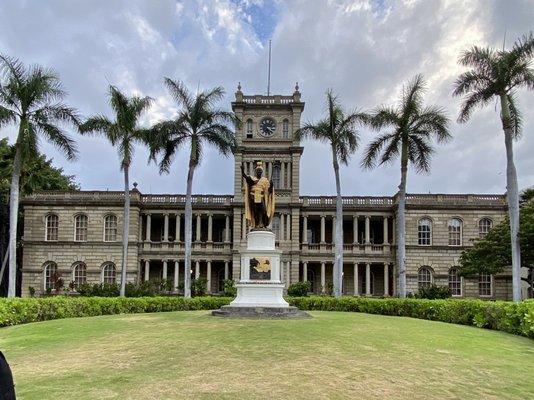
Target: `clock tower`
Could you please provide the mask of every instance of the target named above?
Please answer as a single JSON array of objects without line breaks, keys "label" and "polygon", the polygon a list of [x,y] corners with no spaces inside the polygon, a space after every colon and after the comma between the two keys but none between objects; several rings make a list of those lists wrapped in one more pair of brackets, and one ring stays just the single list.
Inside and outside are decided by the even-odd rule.
[{"label": "clock tower", "polygon": [[[298,256],[292,256],[299,253],[299,216],[300,212],[299,193],[299,166],[303,148],[294,137],[295,131],[300,128],[300,121],[304,106],[298,84],[291,95],[244,95],[239,84],[235,96],[235,100],[232,104],[232,109],[241,122],[236,131],[237,149],[235,153],[234,180],[234,249],[241,248],[245,243],[247,228],[243,210],[243,181],[241,173],[242,166],[246,173],[252,175],[255,164],[260,161],[263,163],[265,176],[274,183],[276,211],[271,228],[276,235],[277,246],[283,253],[282,262],[284,283],[298,281]],[[238,278],[239,270],[234,267],[234,278]],[[234,256],[234,266],[240,260]]]}]

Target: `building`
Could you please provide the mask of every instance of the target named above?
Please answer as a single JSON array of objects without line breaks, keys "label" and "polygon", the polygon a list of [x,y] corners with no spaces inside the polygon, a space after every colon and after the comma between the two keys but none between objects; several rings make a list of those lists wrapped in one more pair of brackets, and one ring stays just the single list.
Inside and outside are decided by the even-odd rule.
[{"label": "building", "polygon": [[[192,275],[208,279],[208,292],[215,293],[222,291],[224,278],[239,279],[240,250],[245,245],[246,225],[244,218],[241,167],[250,174],[255,161],[263,161],[267,176],[274,180],[277,212],[271,226],[277,237],[277,246],[282,252],[282,279],[286,285],[303,280],[311,281],[313,293],[327,292],[331,288],[334,250],[332,233],[335,215],[335,196],[301,196],[299,192],[300,160],[303,149],[292,133],[299,128],[304,104],[297,86],[292,95],[246,96],[239,86],[231,107],[243,123],[237,133],[238,146],[234,166],[234,195],[193,195],[193,224]],[[38,193],[23,199],[24,215],[22,294],[27,295],[31,286],[40,294],[52,285],[52,276],[57,270],[66,282],[115,282],[121,264],[123,192],[82,191]],[[450,286],[455,296],[509,299],[511,295],[511,277],[508,273],[495,276],[484,275],[471,279],[460,278],[455,267],[462,251],[505,217],[506,203],[504,195],[448,194],[409,194],[407,198],[406,223],[407,290],[416,294],[419,286],[433,283]],[[343,293],[349,295],[396,295],[397,271],[395,264],[395,230],[396,197],[367,197],[351,196],[343,198],[344,257]],[[131,212],[127,280],[136,282],[151,279],[170,279],[177,289],[184,278],[184,195],[142,194],[135,184],[131,194]]]}]

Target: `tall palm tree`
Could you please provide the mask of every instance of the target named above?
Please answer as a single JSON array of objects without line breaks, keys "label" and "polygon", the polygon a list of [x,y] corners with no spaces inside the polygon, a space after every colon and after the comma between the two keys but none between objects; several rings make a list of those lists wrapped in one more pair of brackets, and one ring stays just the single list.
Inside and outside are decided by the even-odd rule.
[{"label": "tall palm tree", "polygon": [[332,158],[336,187],[336,213],[335,236],[335,257],[333,269],[333,274],[334,296],[340,297],[342,292],[343,250],[343,214],[342,207],[341,186],[339,172],[339,163],[347,165],[350,157],[357,150],[359,138],[356,126],[365,119],[365,114],[356,112],[345,113],[342,108],[337,98],[333,93],[331,89],[326,92],[327,102],[328,116],[315,124],[309,123],[305,124],[302,128],[296,131],[295,135],[298,140],[309,138],[326,143],[331,147]]},{"label": "tall palm tree", "polygon": [[14,297],[16,293],[16,245],[21,168],[27,161],[39,156],[38,143],[43,138],[64,152],[69,161],[76,157],[76,148],[75,143],[61,128],[65,125],[78,126],[79,122],[77,111],[61,102],[66,94],[62,88],[58,75],[52,70],[36,65],[25,67],[18,59],[0,55],[0,127],[11,124],[18,125],[18,133],[16,139],[10,190],[9,243],[9,272],[8,297]]},{"label": "tall palm tree", "polygon": [[405,215],[406,187],[408,166],[410,162],[417,172],[428,172],[430,168],[430,159],[433,152],[432,139],[436,139],[438,143],[444,142],[451,138],[448,130],[449,120],[442,108],[437,106],[424,106],[423,97],[425,86],[422,75],[416,75],[403,89],[399,104],[395,107],[380,106],[371,113],[367,122],[372,129],[379,132],[385,129],[387,133],[382,133],[367,146],[361,166],[368,169],[380,165],[390,163],[400,155],[401,173],[398,196],[398,206],[396,223],[397,257],[397,262],[399,273],[399,297],[406,297],[405,232]]},{"label": "tall palm tree", "polygon": [[513,301],[521,301],[521,269],[519,231],[519,198],[517,176],[513,155],[513,140],[518,138],[521,132],[522,119],[514,96],[518,88],[534,89],[534,71],[532,67],[532,60],[534,52],[534,36],[531,32],[516,41],[510,51],[503,50],[499,51],[489,47],[482,48],[475,46],[461,54],[459,64],[471,68],[466,72],[461,74],[455,82],[453,95],[465,97],[457,120],[462,123],[468,121],[474,108],[487,105],[494,99],[499,99],[501,108],[500,116],[504,134],[507,162],[507,198],[509,213],[511,237],[512,259]]},{"label": "tall palm tree", "polygon": [[195,170],[200,165],[205,144],[210,144],[216,147],[222,155],[227,156],[233,152],[236,146],[235,133],[228,125],[235,124],[239,122],[233,113],[228,112],[215,108],[215,104],[223,98],[225,92],[221,86],[193,95],[182,82],[165,77],[164,82],[173,98],[181,109],[174,119],[161,122],[153,126],[153,140],[151,144],[151,158],[155,160],[157,154],[162,155],[159,163],[160,173],[168,173],[173,160],[178,150],[187,143],[190,147],[189,164],[187,182],[185,212],[185,256],[184,297],[191,297],[191,277],[189,272],[191,268],[192,216],[192,189]]},{"label": "tall palm tree", "polygon": [[112,109],[115,114],[115,120],[113,121],[102,115],[91,117],[81,125],[80,130],[83,133],[96,133],[101,134],[109,140],[113,146],[117,146],[118,152],[120,159],[120,168],[124,174],[124,202],[123,219],[121,281],[120,288],[120,296],[125,296],[128,249],[129,237],[130,203],[129,169],[133,158],[135,144],[143,144],[147,142],[147,130],[139,127],[139,120],[142,114],[150,107],[152,100],[150,97],[140,97],[136,96],[129,98],[114,86],[110,85],[109,90],[109,102]]}]

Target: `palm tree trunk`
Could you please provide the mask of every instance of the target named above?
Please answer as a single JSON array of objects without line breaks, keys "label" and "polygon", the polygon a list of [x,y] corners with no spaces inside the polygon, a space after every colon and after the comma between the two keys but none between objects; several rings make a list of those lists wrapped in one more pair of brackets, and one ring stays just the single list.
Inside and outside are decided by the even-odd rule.
[{"label": "palm tree trunk", "polygon": [[123,165],[124,173],[124,202],[123,225],[123,245],[121,273],[120,296],[123,297],[125,296],[125,291],[127,275],[127,260],[128,254],[129,232],[130,208],[129,176],[129,165],[125,164]]},{"label": "palm tree trunk", "polygon": [[339,165],[336,154],[333,148],[333,165],[335,174],[336,188],[336,214],[335,237],[335,258],[333,270],[334,297],[341,297],[342,293],[342,282],[343,260],[343,228],[342,230],[343,218],[341,190],[339,171]]},{"label": "palm tree trunk", "polygon": [[185,208],[185,260],[184,283],[184,298],[191,298],[191,255],[192,233],[192,188],[195,165],[192,156],[190,160],[187,181],[186,201]]},{"label": "palm tree trunk", "polygon": [[521,260],[519,236],[519,198],[517,176],[513,155],[513,130],[508,100],[506,93],[500,96],[501,104],[501,119],[504,132],[507,161],[507,198],[509,214],[511,238],[512,266],[513,301],[521,301]]},{"label": "palm tree trunk", "polygon": [[[19,197],[19,186],[21,170],[22,158],[20,146],[18,141],[15,146],[15,155],[13,163],[13,168],[10,191],[10,201],[9,216],[10,220],[9,233],[9,243],[8,247],[9,255],[9,266],[8,271],[9,275],[8,288],[8,297],[15,297],[16,293],[16,286],[17,264],[16,259],[17,229],[18,219]],[[21,124],[21,131],[22,129],[22,122]]]},{"label": "palm tree trunk", "polygon": [[396,233],[397,237],[397,262],[399,273],[399,297],[404,298],[406,297],[406,274],[405,255],[406,251],[405,246],[405,214],[406,192],[407,171],[408,161],[408,155],[407,142],[403,140],[401,159],[401,181],[398,187],[399,188],[398,197],[398,204]]}]

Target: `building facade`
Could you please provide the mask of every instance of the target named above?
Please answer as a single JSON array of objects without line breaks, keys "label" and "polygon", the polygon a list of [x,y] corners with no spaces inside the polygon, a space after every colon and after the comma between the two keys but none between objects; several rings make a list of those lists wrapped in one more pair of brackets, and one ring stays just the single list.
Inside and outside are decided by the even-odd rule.
[{"label": "building facade", "polygon": [[[310,281],[313,293],[329,292],[331,288],[334,253],[335,196],[301,196],[299,192],[300,160],[303,150],[293,133],[299,128],[304,104],[297,86],[292,95],[244,95],[239,86],[231,107],[243,123],[236,132],[238,147],[235,154],[233,195],[193,195],[193,224],[192,277],[206,277],[210,294],[222,292],[224,278],[239,280],[240,252],[246,245],[247,224],[244,217],[242,168],[250,174],[256,161],[263,161],[266,176],[275,183],[276,211],[272,224],[282,256],[282,279],[286,286],[297,281]],[[52,286],[54,273],[60,274],[66,283],[116,282],[120,275],[122,239],[123,192],[81,191],[38,193],[23,199],[24,215],[22,294],[27,296],[32,286],[39,295]],[[505,195],[447,194],[408,194],[406,210],[406,256],[408,292],[418,293],[419,287],[433,283],[450,287],[454,296],[511,299],[511,276],[508,272],[494,276],[486,275],[465,279],[458,276],[456,267],[462,251],[504,219],[507,210]],[[344,261],[343,274],[343,293],[347,295],[392,296],[396,294],[398,273],[395,263],[395,237],[396,197],[347,196],[343,198]],[[184,278],[184,219],[185,195],[142,194],[134,183],[131,193],[131,205],[127,278],[131,282],[165,278],[178,293]]]}]

